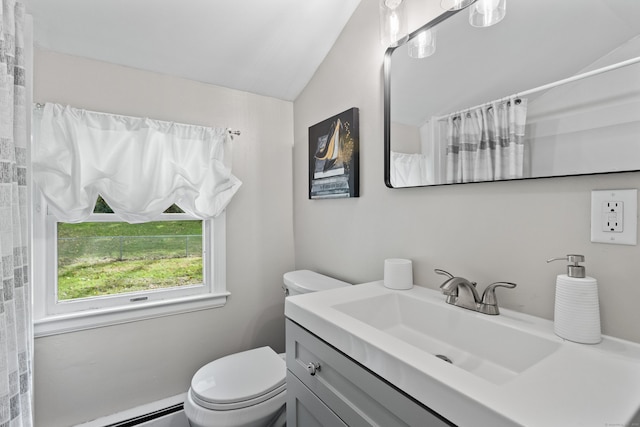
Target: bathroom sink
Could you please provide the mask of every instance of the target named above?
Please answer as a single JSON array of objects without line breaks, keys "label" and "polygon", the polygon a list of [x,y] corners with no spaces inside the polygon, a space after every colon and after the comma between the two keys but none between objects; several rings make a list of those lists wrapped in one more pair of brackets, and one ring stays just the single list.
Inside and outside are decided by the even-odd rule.
[{"label": "bathroom sink", "polygon": [[583,345],[563,340],[553,333],[553,321],[501,308],[500,315],[490,316],[444,303],[446,298],[438,290],[415,286],[409,290],[389,290],[379,281],[291,297],[285,300],[285,316],[378,376],[456,425],[488,425],[499,427],[563,425],[570,426],[600,426],[609,424],[640,425],[640,345],[604,335],[600,345]]},{"label": "bathroom sink", "polygon": [[491,316],[474,313],[436,301],[408,296],[401,293],[391,293],[334,305],[333,308],[395,338],[418,348],[433,356],[496,384],[503,384],[551,354],[560,347],[560,343],[536,335],[532,333],[510,327],[498,322]]}]

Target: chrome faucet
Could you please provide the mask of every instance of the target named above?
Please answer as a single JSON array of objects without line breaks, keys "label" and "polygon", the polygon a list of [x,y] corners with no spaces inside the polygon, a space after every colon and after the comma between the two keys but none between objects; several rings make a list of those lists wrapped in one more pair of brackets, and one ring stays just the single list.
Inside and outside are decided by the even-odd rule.
[{"label": "chrome faucet", "polygon": [[492,315],[499,315],[499,310],[495,290],[498,287],[515,288],[517,284],[510,282],[496,282],[488,285],[480,298],[476,287],[476,282],[471,282],[464,278],[460,277],[456,277],[446,271],[436,268],[435,273],[447,276],[448,278],[440,287],[443,293],[447,296],[446,302],[453,305],[485,314]]}]

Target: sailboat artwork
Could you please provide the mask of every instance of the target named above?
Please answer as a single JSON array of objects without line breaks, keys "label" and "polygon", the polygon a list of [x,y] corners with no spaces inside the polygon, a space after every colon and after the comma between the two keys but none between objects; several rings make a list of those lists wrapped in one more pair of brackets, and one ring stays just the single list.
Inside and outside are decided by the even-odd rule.
[{"label": "sailboat artwork", "polygon": [[359,197],[359,188],[358,153],[359,149],[358,108],[352,108],[309,128],[309,195],[310,199],[332,198]]},{"label": "sailboat artwork", "polygon": [[314,178],[316,179],[345,174],[341,159],[339,158],[340,146],[340,132],[342,124],[339,118],[335,123],[332,123],[330,134],[324,136],[320,138],[315,156],[316,162],[316,167],[314,173]]}]

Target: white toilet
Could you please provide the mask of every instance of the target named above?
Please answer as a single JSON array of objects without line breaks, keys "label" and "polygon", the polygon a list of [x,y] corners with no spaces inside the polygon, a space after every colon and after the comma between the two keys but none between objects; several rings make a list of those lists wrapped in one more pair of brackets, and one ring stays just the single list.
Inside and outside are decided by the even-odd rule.
[{"label": "white toilet", "polygon": [[[184,406],[184,412],[192,427],[279,427],[285,425],[286,379],[286,366],[283,354],[278,354],[269,347],[263,347],[229,355],[213,361],[199,369],[193,377]],[[299,270],[283,274],[285,295],[296,295],[352,285],[308,270]]]}]

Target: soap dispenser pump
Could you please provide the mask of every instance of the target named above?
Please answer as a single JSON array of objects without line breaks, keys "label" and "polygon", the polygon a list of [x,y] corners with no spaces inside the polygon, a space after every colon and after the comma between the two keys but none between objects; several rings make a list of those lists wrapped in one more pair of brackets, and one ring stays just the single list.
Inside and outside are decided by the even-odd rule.
[{"label": "soap dispenser pump", "polygon": [[581,255],[570,254],[563,258],[554,258],[547,261],[568,260],[567,273],[558,275],[556,283],[554,318],[554,331],[558,336],[574,342],[588,344],[598,344],[601,340],[601,330],[597,280],[586,275],[585,267],[578,263],[585,262],[585,257]]}]

